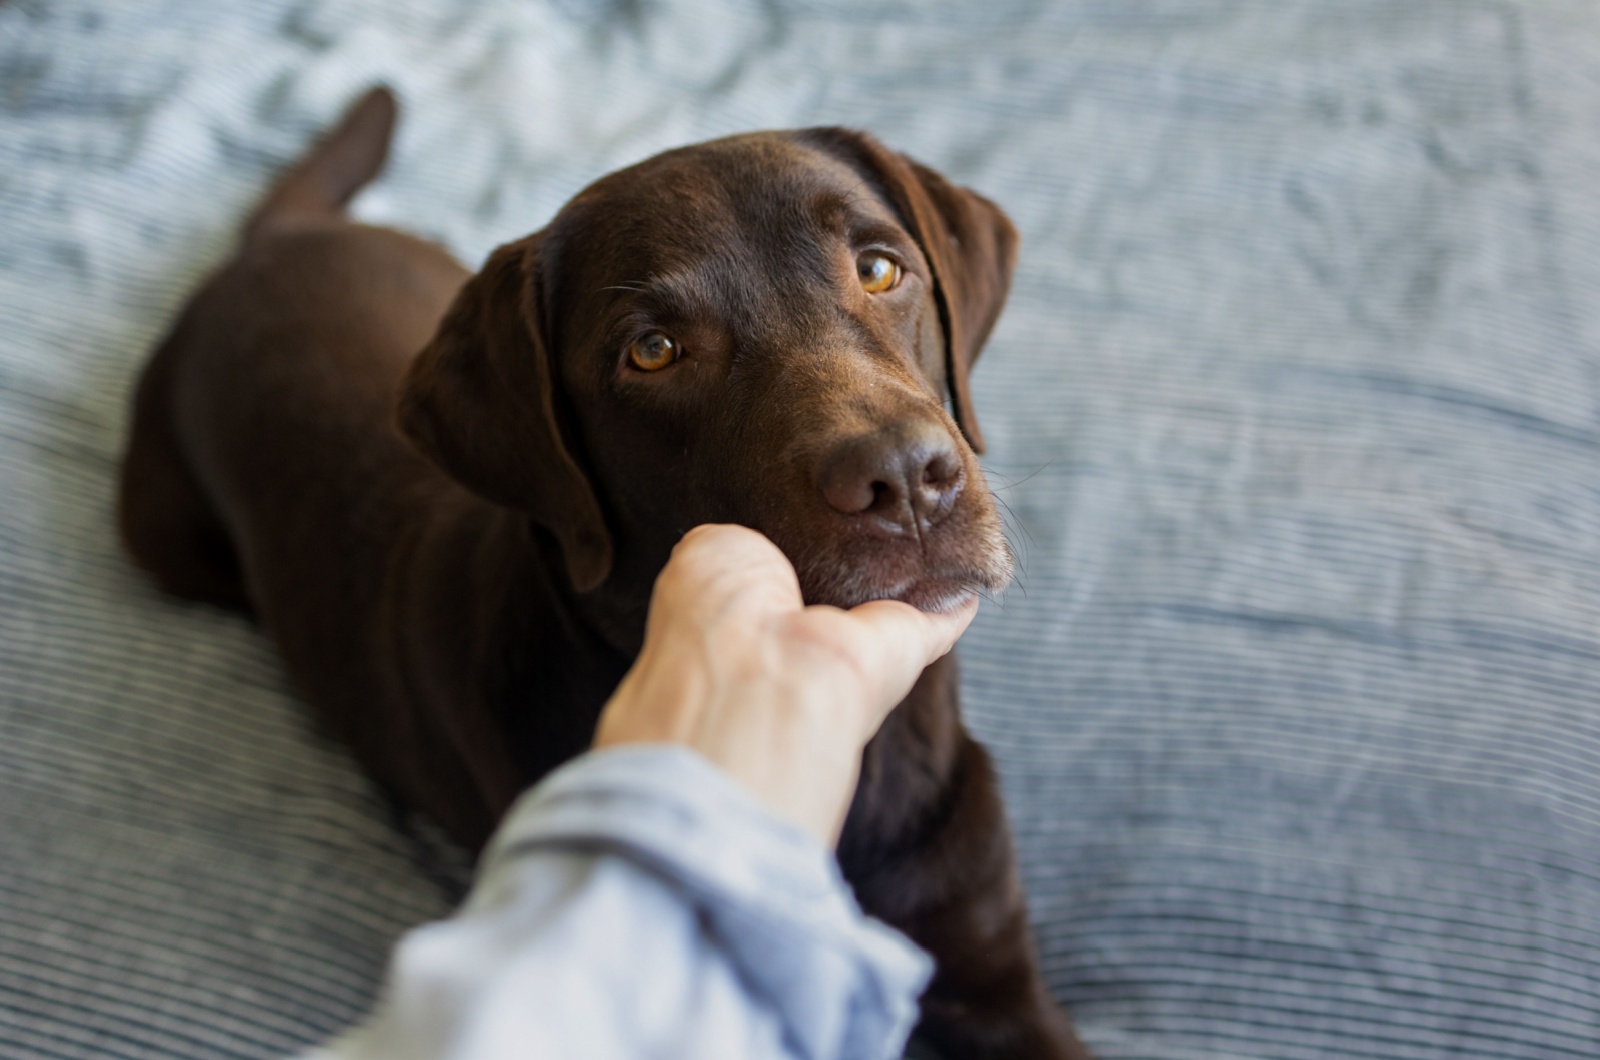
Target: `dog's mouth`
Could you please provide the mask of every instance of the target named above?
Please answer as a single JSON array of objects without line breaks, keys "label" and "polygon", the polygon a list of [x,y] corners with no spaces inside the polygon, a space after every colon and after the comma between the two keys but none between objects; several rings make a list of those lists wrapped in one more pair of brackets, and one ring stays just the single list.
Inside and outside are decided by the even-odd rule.
[{"label": "dog's mouth", "polygon": [[937,613],[957,610],[978,596],[984,588],[957,580],[941,579],[928,579],[916,581],[882,598],[899,600],[909,604],[924,612]]},{"label": "dog's mouth", "polygon": [[831,605],[847,609],[874,600],[899,600],[926,612],[946,612],[958,609],[975,597],[1001,592],[1010,581],[1012,566],[1007,555],[986,568],[966,567],[952,571],[921,571],[906,575],[882,575],[867,569],[817,568],[809,564],[799,568],[802,593],[807,603]]}]

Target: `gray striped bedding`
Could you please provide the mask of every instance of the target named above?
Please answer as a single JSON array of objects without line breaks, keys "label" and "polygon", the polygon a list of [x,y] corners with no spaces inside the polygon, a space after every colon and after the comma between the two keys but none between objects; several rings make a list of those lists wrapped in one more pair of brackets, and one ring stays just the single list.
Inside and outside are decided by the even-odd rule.
[{"label": "gray striped bedding", "polygon": [[963,643],[967,711],[1001,764],[1048,978],[1104,1058],[1594,1058],[1600,1050],[1600,10],[1587,0],[995,0],[975,2],[374,0],[139,3],[13,0],[0,5],[0,1057],[270,1057],[325,1036],[363,1011],[395,934],[448,908],[470,868],[422,822],[391,806],[309,722],[260,636],[239,618],[159,597],[120,555],[110,527],[113,479],[132,373],[190,287],[226,253],[234,225],[271,175],[370,81],[395,84],[407,106],[394,165],[356,212],[442,239],[468,261],[536,226],[588,179],[665,147],[747,128],[840,123],[864,127],[1000,201],[1025,235],[1014,296],[975,379],[994,482],[1025,572]]}]

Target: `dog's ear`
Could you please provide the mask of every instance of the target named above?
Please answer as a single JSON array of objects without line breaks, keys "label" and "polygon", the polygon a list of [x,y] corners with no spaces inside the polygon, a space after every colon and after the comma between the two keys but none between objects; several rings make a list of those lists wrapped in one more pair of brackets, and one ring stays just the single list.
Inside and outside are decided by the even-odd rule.
[{"label": "dog's ear", "polygon": [[414,359],[405,378],[396,414],[400,432],[443,470],[471,490],[493,502],[523,511],[551,532],[560,544],[572,584],[581,592],[598,586],[611,571],[613,546],[594,490],[562,436],[555,371],[545,340],[536,235],[495,250],[481,271],[461,289],[429,345]]},{"label": "dog's ear", "polygon": [[985,449],[970,394],[968,375],[996,322],[1007,297],[1016,260],[1019,238],[1011,221],[992,201],[970,190],[951,184],[935,171],[885,147],[869,135],[853,130],[833,128],[810,131],[810,138],[864,166],[877,180],[926,256],[934,273],[935,296],[945,337],[945,369],[955,418],[975,451]]}]

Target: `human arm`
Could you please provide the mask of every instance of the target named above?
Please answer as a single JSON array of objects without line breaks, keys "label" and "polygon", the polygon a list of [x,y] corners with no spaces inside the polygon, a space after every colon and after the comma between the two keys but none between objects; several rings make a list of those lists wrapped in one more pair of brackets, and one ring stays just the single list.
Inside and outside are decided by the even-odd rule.
[{"label": "human arm", "polygon": [[803,607],[792,570],[772,545],[750,531],[708,527],[689,534],[658,582],[643,652],[601,717],[594,751],[547,778],[513,808],[486,853],[472,894],[457,917],[410,932],[396,950],[384,998],[371,1021],[319,1055],[341,1059],[552,1057],[564,1058],[705,1057],[841,1059],[894,1056],[916,1016],[915,1000],[929,972],[928,960],[896,932],[861,915],[830,853],[852,791],[861,749],[925,664],[946,651],[972,614],[927,618],[902,604],[870,604],[853,612]]}]

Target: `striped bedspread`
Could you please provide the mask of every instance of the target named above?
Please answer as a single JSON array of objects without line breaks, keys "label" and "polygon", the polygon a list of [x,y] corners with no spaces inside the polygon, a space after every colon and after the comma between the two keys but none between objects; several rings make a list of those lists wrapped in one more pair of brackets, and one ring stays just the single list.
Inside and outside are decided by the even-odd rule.
[{"label": "striped bedspread", "polygon": [[159,597],[120,554],[112,530],[113,482],[133,372],[189,290],[223,255],[252,197],[366,84],[389,81],[407,105],[394,165],[356,212],[442,239],[468,261],[539,225],[587,180],[665,147],[749,128],[840,123],[864,127],[1004,204],[1025,236],[1013,300],[975,376],[991,474],[1024,568],[1020,584],[985,611],[963,645],[966,707],[1001,764],[1048,978],[1103,1058],[1495,1059],[1600,1057],[1600,9],[1589,0],[881,0],[698,0],[252,0],[248,3],[11,0],[0,4],[0,1058],[272,1057],[331,1033],[365,1009],[394,935],[448,909],[469,868],[427,825],[396,811],[308,721],[263,639],[244,620]]}]

